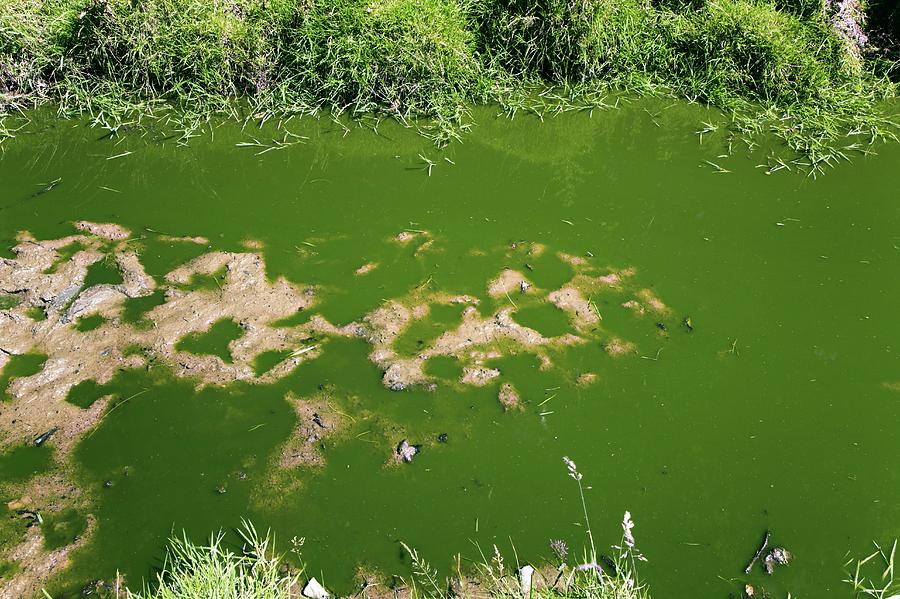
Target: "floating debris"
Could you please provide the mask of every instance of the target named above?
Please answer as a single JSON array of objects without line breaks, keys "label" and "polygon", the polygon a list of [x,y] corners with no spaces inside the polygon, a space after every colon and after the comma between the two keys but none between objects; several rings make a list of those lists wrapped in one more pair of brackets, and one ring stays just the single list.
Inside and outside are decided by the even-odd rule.
[{"label": "floating debris", "polygon": [[396,452],[400,459],[404,462],[411,463],[415,455],[419,454],[420,446],[412,445],[404,438],[397,447]]},{"label": "floating debris", "polygon": [[564,540],[560,539],[551,539],[549,546],[551,550],[561,563],[566,559],[568,554],[569,550],[567,545]]},{"label": "floating debris", "polygon": [[26,528],[29,528],[43,524],[43,519],[38,510],[24,509],[19,509],[16,513],[20,519],[27,521]]},{"label": "floating debris", "polygon": [[532,581],[535,570],[531,565],[526,564],[519,570],[520,586],[521,592],[523,597],[531,597]]},{"label": "floating debris", "polygon": [[683,319],[682,323],[685,328],[686,328],[687,332],[692,332],[694,329],[692,322],[692,320],[690,316],[688,316]]},{"label": "floating debris", "polygon": [[772,576],[776,565],[788,565],[792,557],[791,553],[782,547],[775,547],[764,557],[764,566],[767,574]]},{"label": "floating debris", "polygon": [[531,288],[531,284],[527,281],[523,280],[520,283],[520,289],[521,293],[525,293]]},{"label": "floating debris", "polygon": [[56,178],[48,183],[43,185],[41,189],[31,194],[30,198],[35,198],[49,192],[55,188],[62,180],[62,178]]},{"label": "floating debris", "polygon": [[54,427],[49,430],[35,438],[33,444],[36,446],[41,446],[53,436],[59,429],[58,427]]},{"label": "floating debris", "polygon": [[313,577],[307,583],[302,592],[302,595],[310,599],[329,599],[330,596],[326,589]]},{"label": "floating debris", "polygon": [[766,530],[761,544],[759,548],[753,557],[744,570],[745,574],[749,574],[753,566],[759,559],[762,555],[767,547],[770,539],[770,531]]},{"label": "floating debris", "polygon": [[447,433],[440,433],[438,436],[438,441],[441,443],[447,443],[448,441],[448,437]]}]

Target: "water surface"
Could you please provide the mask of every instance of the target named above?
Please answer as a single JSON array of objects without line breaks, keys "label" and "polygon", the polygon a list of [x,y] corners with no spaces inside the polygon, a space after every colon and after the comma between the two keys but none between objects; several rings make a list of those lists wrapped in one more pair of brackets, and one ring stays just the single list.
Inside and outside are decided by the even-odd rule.
[{"label": "water surface", "polygon": [[[306,536],[303,556],[328,585],[345,593],[360,562],[401,574],[409,573],[398,542],[405,541],[442,569],[458,551],[475,559],[475,543],[534,561],[549,557],[548,539],[561,537],[577,554],[585,541],[577,493],[560,460],[571,455],[585,476],[595,535],[604,547],[619,541],[622,513],[631,510],[646,563],[641,573],[662,598],[724,597],[742,587],[742,571],[765,529],[797,556],[794,564],[763,583],[777,596],[841,598],[844,554],[867,555],[871,540],[887,541],[900,535],[900,475],[896,466],[896,426],[900,412],[900,321],[895,313],[900,285],[900,148],[891,145],[817,180],[793,173],[764,174],[763,156],[718,158],[723,146],[692,136],[701,108],[634,103],[617,111],[509,121],[480,110],[474,131],[442,152],[397,125],[349,132],[326,121],[291,124],[308,142],[262,155],[237,143],[274,134],[223,126],[185,147],[151,136],[104,139],[99,131],[53,119],[6,147],[0,161],[0,237],[6,256],[20,230],[45,240],[72,234],[71,221],[116,222],[147,238],[140,258],[156,278],[209,249],[245,251],[248,239],[260,242],[270,276],[320,288],[318,313],[340,326],[421,285],[480,298],[484,315],[508,302],[486,296],[485,284],[503,268],[520,269],[539,289],[556,289],[573,275],[559,251],[614,268],[634,267],[641,282],[674,310],[665,332],[652,317],[634,318],[614,300],[594,298],[607,326],[639,347],[635,355],[612,359],[597,342],[558,351],[548,371],[529,353],[513,351],[491,362],[522,394],[523,410],[505,413],[497,401],[499,383],[472,389],[456,384],[461,365],[450,357],[430,360],[426,371],[440,379],[436,390],[388,391],[362,340],[326,339],[323,354],[275,384],[198,388],[165,368],[124,372],[102,389],[84,386],[69,399],[86,408],[102,393],[135,398],[115,410],[74,452],[80,483],[92,493],[97,529],[59,585],[60,589],[123,571],[134,582],[161,566],[166,536],[183,529],[198,540],[247,516],[282,540]],[[347,441],[325,446],[326,467],[284,481],[267,466],[295,424],[285,393],[310,396],[324,386],[333,390],[342,411],[358,415]],[[398,351],[412,356],[461,318],[451,307],[440,307],[399,339]],[[572,330],[550,304],[523,302],[512,317],[550,336]],[[425,445],[414,463],[397,469],[383,466],[400,434]],[[190,350],[226,356],[237,331],[222,326]],[[64,543],[82,527],[80,515],[67,513],[53,527],[52,543]],[[388,241],[404,229],[430,231],[432,251]],[[3,466],[11,478],[45,467],[45,454],[30,450],[26,467]],[[123,319],[137,323],[163,296],[129,303]],[[88,285],[120,281],[105,260],[90,270]],[[548,250],[535,259],[509,249],[522,242],[541,242]],[[160,240],[159,234],[205,236],[209,245]],[[597,384],[574,385],[572,373],[597,372]],[[15,362],[2,380],[28,373],[33,365]],[[216,292],[218,274],[191,285]],[[261,373],[285,356],[259,357]],[[62,181],[47,194],[32,194],[57,177]],[[715,173],[703,160],[724,164],[731,173]],[[419,153],[437,162],[429,177]],[[353,273],[368,262],[379,266],[363,276]]]}]

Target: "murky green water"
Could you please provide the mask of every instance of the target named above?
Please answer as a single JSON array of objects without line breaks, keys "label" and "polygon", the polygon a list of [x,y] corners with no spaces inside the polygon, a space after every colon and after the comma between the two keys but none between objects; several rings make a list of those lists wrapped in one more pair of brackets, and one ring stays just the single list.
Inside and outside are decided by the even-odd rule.
[{"label": "murky green water", "polygon": [[[93,494],[97,529],[58,588],[124,572],[134,582],[160,565],[166,536],[183,528],[197,539],[248,516],[283,540],[305,535],[304,558],[332,587],[346,592],[355,566],[367,563],[391,573],[408,573],[398,541],[404,541],[442,568],[456,552],[477,558],[473,542],[531,559],[549,556],[550,537],[581,548],[580,501],[560,459],[570,455],[585,474],[595,535],[605,547],[619,540],[622,512],[633,512],[639,546],[650,560],[641,572],[660,597],[724,597],[735,590],[765,528],[797,555],[794,564],[763,583],[777,596],[844,597],[842,566],[847,552],[861,556],[872,542],[900,536],[900,486],[896,439],[900,394],[889,385],[900,380],[900,202],[900,148],[894,145],[816,181],[784,172],[766,176],[752,158],[718,159],[722,147],[693,138],[700,108],[638,105],[614,112],[570,115],[545,121],[494,119],[482,110],[476,130],[442,154],[411,133],[386,123],[377,135],[321,122],[295,125],[310,141],[266,154],[234,144],[268,135],[225,127],[185,148],[144,137],[97,141],[101,133],[65,122],[48,121],[39,132],[8,145],[0,161],[0,235],[5,256],[20,229],[46,239],[70,235],[74,219],[119,223],[147,236],[140,259],[156,279],[210,248],[243,251],[243,240],[261,240],[269,275],[319,286],[321,303],[282,324],[304,323],[314,312],[342,325],[420,285],[481,298],[481,314],[515,302],[514,320],[552,336],[572,330],[562,313],[542,301],[486,297],[485,283],[506,267],[522,270],[539,289],[555,290],[574,274],[556,252],[586,257],[601,266],[636,267],[640,281],[675,310],[664,332],[653,317],[631,318],[616,301],[594,297],[605,326],[639,346],[634,356],[611,358],[598,343],[558,350],[548,371],[532,354],[512,352],[491,362],[521,392],[524,410],[504,412],[496,399],[500,380],[483,388],[459,387],[460,364],[450,357],[428,360],[427,372],[442,379],[435,391],[388,391],[362,340],[325,339],[323,354],[275,384],[196,388],[164,367],[120,373],[111,384],[73,389],[68,400],[82,407],[111,392],[115,409],[77,446],[78,481]],[[325,444],[325,469],[301,472],[289,485],[267,466],[295,425],[285,393],[312,394],[330,388],[342,412],[357,416],[345,441]],[[462,317],[444,305],[408,329],[396,346],[411,356]],[[384,468],[392,444],[406,435],[424,449],[408,467]],[[81,533],[84,514],[63,513],[53,525],[49,543],[57,545]],[[3,454],[4,480],[44,467],[45,456],[29,449],[28,464]],[[195,351],[226,356],[233,330],[193,339]],[[434,252],[387,241],[403,229],[431,231]],[[123,320],[137,323],[163,296],[127,303]],[[89,284],[119,281],[115,265],[103,260],[89,272]],[[520,241],[545,243],[549,251],[534,259],[508,249]],[[210,246],[158,239],[157,234],[206,236]],[[593,386],[576,386],[571,373],[597,372]],[[221,272],[189,285],[215,292]],[[285,356],[259,356],[256,371],[265,372]],[[34,192],[57,177],[63,179],[51,192],[34,197]],[[733,172],[716,174],[701,161],[720,162]],[[437,161],[429,177],[423,169],[419,153]],[[363,276],[353,272],[370,261],[379,266]],[[689,315],[694,331],[677,324]]]}]

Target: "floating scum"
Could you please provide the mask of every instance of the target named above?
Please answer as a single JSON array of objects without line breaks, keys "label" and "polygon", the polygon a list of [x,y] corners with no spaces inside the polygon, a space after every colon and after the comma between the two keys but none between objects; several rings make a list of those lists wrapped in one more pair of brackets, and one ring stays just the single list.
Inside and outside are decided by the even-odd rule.
[{"label": "floating scum", "polygon": [[[896,96],[895,67],[866,35],[866,7],[858,0],[662,0],[366,0],[240,0],[212,2],[201,0],[9,0],[0,7],[0,106],[9,110],[54,100],[66,114],[88,113],[108,129],[166,113],[168,123],[190,133],[214,115],[280,117],[326,110],[364,116],[391,116],[442,142],[456,135],[467,125],[467,108],[475,103],[497,102],[513,110],[523,106],[538,112],[602,104],[603,94],[614,90],[679,97],[720,107],[731,119],[729,131],[750,143],[762,132],[773,132],[817,170],[876,140],[894,137],[894,123],[879,108],[880,101]],[[880,46],[896,43],[880,36]]]},{"label": "floating scum", "polygon": [[[675,314],[648,289],[641,289],[634,269],[615,270],[560,252],[557,257],[571,265],[573,275],[559,290],[540,289],[521,272],[505,269],[484,284],[484,298],[421,286],[391,298],[355,321],[339,327],[317,314],[300,323],[284,325],[284,319],[319,303],[317,288],[266,277],[266,265],[260,253],[207,251],[165,274],[159,281],[147,274],[140,258],[144,241],[119,225],[80,221],[72,224],[77,233],[60,239],[39,241],[22,231],[13,252],[16,258],[0,261],[0,291],[15,298],[2,309],[0,367],[15,365],[28,354],[40,357],[34,368],[18,369],[4,383],[6,397],[0,420],[5,455],[19,455],[25,446],[46,444],[54,450],[54,463],[43,461],[7,491],[29,505],[35,500],[50,519],[66,510],[88,511],[91,499],[71,478],[72,451],[99,430],[104,418],[129,402],[143,403],[151,396],[149,379],[118,398],[111,390],[118,374],[148,372],[158,367],[182,380],[182,392],[216,393],[242,384],[259,386],[293,407],[297,423],[280,422],[283,429],[293,428],[271,466],[275,480],[287,480],[292,469],[322,466],[321,439],[343,440],[349,416],[330,404],[331,388],[320,384],[320,394],[301,398],[270,386],[290,376],[303,362],[319,360],[329,344],[352,338],[368,346],[366,358],[382,372],[382,386],[395,392],[413,388],[433,390],[438,383],[461,389],[499,383],[495,395],[498,410],[524,410],[519,394],[493,362],[511,354],[531,354],[545,371],[554,368],[554,358],[568,348],[593,344],[610,359],[637,352],[636,344],[619,338],[596,314],[588,298],[602,296],[620,304],[623,320],[638,319],[652,332],[654,321],[676,323]],[[79,541],[49,548],[55,553],[40,553],[40,534],[33,530],[11,553],[23,566],[3,587],[25,593],[65,567],[68,552],[86,543],[96,525],[91,521],[68,523],[59,530],[78,530]],[[447,306],[460,313],[411,355],[396,346],[406,330],[428,317],[434,306]],[[539,306],[556,311],[572,324],[564,330],[544,333],[515,321],[520,307]],[[463,367],[458,379],[448,381],[425,372],[426,363],[433,358],[451,358]],[[161,294],[138,320],[124,318],[128,303]],[[91,281],[93,266],[108,261],[118,276]],[[395,438],[383,442],[386,464],[395,464]],[[563,375],[587,385],[596,377],[581,371]],[[400,435],[401,431],[387,419],[375,428]],[[214,286],[189,283],[221,272]],[[245,427],[252,432],[267,424],[267,431],[277,425],[257,420]],[[275,354],[275,362],[260,370],[257,359]],[[29,317],[36,309],[45,315],[40,321]],[[370,408],[363,404],[356,412],[360,417]],[[514,304],[505,303],[512,293],[518,297]],[[386,244],[404,243],[402,235]],[[80,326],[93,317],[96,326]]]}]

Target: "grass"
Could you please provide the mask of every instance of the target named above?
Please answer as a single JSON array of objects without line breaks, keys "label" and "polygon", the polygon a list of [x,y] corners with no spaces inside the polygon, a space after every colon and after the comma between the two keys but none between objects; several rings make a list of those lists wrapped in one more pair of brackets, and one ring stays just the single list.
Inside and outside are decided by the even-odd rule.
[{"label": "grass", "polygon": [[460,134],[469,124],[467,108],[474,103],[498,102],[512,112],[524,108],[542,112],[599,104],[609,91],[674,96],[719,107],[731,119],[727,127],[731,143],[741,139],[753,148],[761,136],[774,134],[815,173],[880,139],[894,139],[897,128],[880,108],[897,95],[895,64],[886,58],[896,43],[896,13],[877,1],[870,12],[879,43],[865,46],[838,28],[822,0],[288,0],[144,0],[8,0],[0,5],[0,124],[0,138],[15,135],[12,112],[54,100],[64,115],[89,114],[95,124],[115,131],[161,121],[179,129],[186,140],[213,117],[271,119],[326,111],[370,118],[393,117],[442,143]]},{"label": "grass", "polygon": [[299,579],[300,573],[288,574],[282,570],[282,560],[270,550],[271,536],[260,536],[252,525],[246,522],[240,532],[245,543],[242,553],[236,553],[227,548],[222,534],[213,537],[208,545],[202,546],[192,543],[185,537],[171,539],[168,557],[153,589],[147,587],[140,591],[126,590],[124,596],[130,599],[188,599],[209,597],[239,599],[286,599],[297,596],[291,590]]},{"label": "grass", "polygon": [[844,565],[848,572],[848,577],[844,582],[851,586],[854,598],[890,599],[900,596],[900,582],[895,575],[895,563],[897,555],[897,540],[889,547],[882,547],[876,543],[875,546],[876,550],[865,558],[855,560],[851,559]]},{"label": "grass", "polygon": [[[573,597],[592,599],[650,599],[649,590],[637,580],[636,563],[644,559],[634,545],[630,515],[626,513],[623,523],[623,538],[614,555],[601,571],[588,518],[580,476],[571,460],[565,459],[569,474],[578,482],[590,544],[580,565],[568,566],[564,562],[567,550],[560,540],[550,544],[560,562],[546,569],[551,579],[534,574],[534,585],[522,584],[519,564],[508,566],[496,547],[489,557],[482,554],[473,571],[463,572],[460,567],[462,560],[457,558],[454,574],[446,580],[413,549],[401,543],[411,560],[412,576],[398,581],[408,592],[400,592],[412,599],[450,597],[449,589],[454,589],[452,596],[495,597],[499,599],[559,599]],[[293,568],[272,547],[273,539],[270,533],[260,535],[250,522],[244,521],[238,532],[242,541],[241,551],[230,550],[222,533],[212,536],[207,545],[193,543],[184,536],[171,538],[166,560],[154,583],[139,590],[115,587],[115,596],[130,599],[195,599],[211,597],[238,599],[286,599],[297,597],[305,567]],[[292,552],[300,559],[303,540],[294,538]],[[368,582],[356,596],[370,596]]]}]

